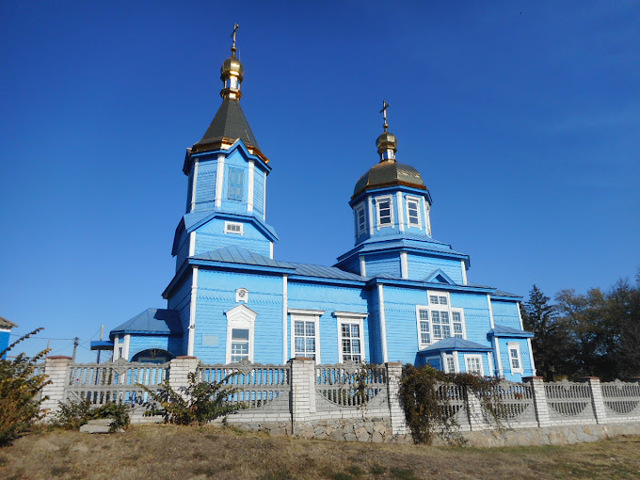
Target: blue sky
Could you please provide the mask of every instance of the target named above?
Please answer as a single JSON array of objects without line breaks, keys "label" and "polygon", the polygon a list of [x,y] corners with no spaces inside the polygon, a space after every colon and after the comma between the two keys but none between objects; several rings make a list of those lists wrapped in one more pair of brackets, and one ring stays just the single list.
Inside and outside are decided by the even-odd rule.
[{"label": "blue sky", "polygon": [[18,334],[43,325],[47,330],[25,347],[30,353],[50,342],[55,354],[70,354],[72,336],[80,337],[79,360],[93,360],[87,342],[97,338],[101,323],[109,330],[149,307],[164,307],[161,293],[175,271],[170,244],[185,204],[187,181],[181,170],[185,149],[200,139],[220,104],[219,67],[229,53],[232,23],[239,22],[238,47],[245,69],[242,105],[263,152],[271,159],[267,220],[281,236],[275,251],[277,259],[330,265],[353,245],[353,219],[348,203],[355,181],[378,160],[374,142],[381,129],[380,103],[388,100],[390,129],[399,139],[398,160],[418,168],[434,199],[432,218],[433,236],[472,256],[469,280],[527,296],[533,282],[550,295],[564,288],[610,287],[618,278],[633,278],[640,267],[640,2],[623,1],[378,2],[374,1],[314,2],[173,2],[29,2],[6,0],[0,3],[0,132],[0,225],[0,316],[19,324]]}]

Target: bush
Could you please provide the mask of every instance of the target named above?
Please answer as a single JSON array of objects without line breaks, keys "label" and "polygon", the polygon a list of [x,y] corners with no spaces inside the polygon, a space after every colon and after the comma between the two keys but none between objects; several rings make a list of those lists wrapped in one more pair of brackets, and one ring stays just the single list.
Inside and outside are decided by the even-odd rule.
[{"label": "bush", "polygon": [[500,423],[497,413],[501,407],[500,399],[493,394],[494,387],[500,382],[496,379],[490,379],[467,373],[445,373],[430,366],[416,367],[412,365],[404,365],[399,394],[409,428],[415,443],[425,443],[430,444],[437,429],[441,430],[451,443],[459,443],[463,441],[458,429],[455,417],[458,410],[451,403],[452,387],[461,387],[458,391],[462,392],[462,399],[467,405],[470,393],[475,395],[481,403],[484,412],[491,416],[494,422],[500,427]]},{"label": "bush", "polygon": [[[44,359],[49,350],[45,349],[33,357],[29,357],[22,353],[13,359],[0,359],[0,445],[6,444],[20,433],[27,429],[36,421],[42,418],[45,412],[40,412],[40,405],[47,397],[39,397],[44,386],[50,383],[44,374],[35,374],[36,364]],[[11,350],[19,343],[40,332],[43,328],[39,328],[21,337],[0,353],[0,357]]]},{"label": "bush", "polygon": [[164,422],[181,425],[202,425],[216,418],[230,414],[247,407],[243,404],[234,404],[229,402],[229,396],[235,394],[237,390],[225,384],[232,375],[227,376],[219,382],[208,383],[199,381],[197,374],[192,372],[188,377],[189,385],[183,389],[183,392],[176,392],[166,379],[156,392],[143,385],[138,385],[150,395],[151,401],[147,403],[147,410],[143,415],[148,416],[162,415]]},{"label": "bush", "polygon": [[89,399],[75,401],[61,402],[52,424],[53,427],[61,428],[69,430],[78,430],[83,425],[94,419],[102,419],[107,418],[112,419],[110,426],[110,431],[114,432],[119,429],[126,429],[130,422],[129,411],[131,407],[125,404],[110,402],[97,407],[93,407]]}]

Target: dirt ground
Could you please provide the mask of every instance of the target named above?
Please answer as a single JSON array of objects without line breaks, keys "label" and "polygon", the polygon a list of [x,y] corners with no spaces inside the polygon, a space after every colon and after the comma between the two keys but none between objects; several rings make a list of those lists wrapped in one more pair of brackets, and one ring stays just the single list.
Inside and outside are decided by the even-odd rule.
[{"label": "dirt ground", "polygon": [[113,480],[158,479],[202,480],[209,479],[258,479],[262,480],[315,479],[350,480],[357,479],[536,479],[640,479],[640,437],[620,437],[595,443],[564,446],[521,447],[485,449],[458,447],[432,447],[420,445],[367,444],[304,440],[269,436],[212,427],[153,426],[132,426],[125,434],[94,435],[63,431],[56,431],[27,434],[0,450],[0,478],[4,480],[31,479],[106,479]]}]

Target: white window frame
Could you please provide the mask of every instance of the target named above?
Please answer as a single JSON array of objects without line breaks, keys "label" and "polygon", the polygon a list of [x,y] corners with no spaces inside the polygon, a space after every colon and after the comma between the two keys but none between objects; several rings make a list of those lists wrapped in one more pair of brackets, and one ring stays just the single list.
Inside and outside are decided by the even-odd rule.
[{"label": "white window frame", "polygon": [[[394,223],[394,204],[392,195],[386,195],[386,196],[375,197],[376,218],[377,222],[377,229],[389,227],[393,227]],[[385,201],[389,201],[389,207],[390,213],[389,217],[390,219],[389,223],[382,224],[380,216],[380,203]]]},{"label": "white window frame", "polygon": [[[508,358],[511,372],[513,374],[520,373],[521,375],[524,371],[522,360],[521,350],[520,343],[514,342],[508,342],[507,345]],[[513,367],[513,359],[517,359],[519,365],[518,369]],[[511,356],[512,351],[515,351],[517,355],[514,357]]]},{"label": "white window frame", "polygon": [[[356,231],[356,235],[359,237],[367,232],[367,217],[365,209],[365,205],[362,203],[356,207],[354,211],[355,215]],[[362,214],[364,220],[363,225],[360,224],[360,214]]]},{"label": "white window frame", "polygon": [[[446,373],[458,373],[457,356],[452,353],[447,354],[447,353],[442,354],[443,370]],[[451,360],[453,363],[453,369],[450,368],[448,364],[448,360]]]},{"label": "white window frame", "polygon": [[[405,200],[406,208],[407,227],[422,229],[421,209],[421,205],[420,198],[416,197],[411,197],[407,196]],[[415,208],[417,219],[417,223],[411,223],[411,217],[409,214],[409,204],[411,203],[415,204]]]},{"label": "white window frame", "polygon": [[232,333],[233,329],[249,329],[249,334],[248,362],[254,363],[254,339],[255,321],[257,317],[257,313],[250,309],[244,303],[224,313],[227,317],[227,331],[226,354],[226,364],[232,363],[231,362]]},{"label": "white window frame", "polygon": [[465,372],[468,373],[477,373],[475,372],[471,372],[469,368],[469,361],[474,360],[478,360],[480,368],[480,373],[478,374],[482,377],[484,377],[485,376],[482,355],[478,354],[466,354],[464,355],[465,363]]},{"label": "white window frame", "polygon": [[[431,291],[427,291],[427,297],[430,303],[427,305],[416,305],[416,315],[418,339],[418,345],[420,350],[439,341],[446,338],[454,337],[466,339],[466,322],[463,308],[453,307],[451,305],[450,296],[449,292]],[[434,332],[433,312],[440,314],[445,311],[448,316],[450,332],[450,337],[442,336],[442,333],[437,339]],[[429,336],[430,342],[425,344],[422,340],[421,322],[425,321],[420,318],[420,311],[428,311]],[[459,314],[462,333],[456,334],[453,318],[454,313]],[[438,304],[432,301],[433,296],[438,297]]]},{"label": "white window frame", "polygon": [[315,363],[320,365],[321,361],[320,323],[319,322],[320,318],[324,313],[325,311],[313,310],[289,309],[291,336],[290,340],[291,344],[291,357],[296,359],[295,334],[295,321],[314,322],[315,326]]},{"label": "white window frame", "polygon": [[[240,222],[237,222],[225,221],[224,226],[224,233],[226,234],[243,235],[243,230],[244,224]],[[237,231],[231,230],[232,226],[233,228],[238,227],[239,227],[239,231]]]},{"label": "white window frame", "polygon": [[364,335],[364,320],[369,315],[365,313],[349,312],[343,312],[337,311],[332,314],[337,318],[338,342],[339,363],[344,363],[344,355],[342,342],[343,338],[342,325],[347,324],[351,325],[354,324],[358,325],[359,330],[360,352],[360,363],[365,363],[366,361]]}]

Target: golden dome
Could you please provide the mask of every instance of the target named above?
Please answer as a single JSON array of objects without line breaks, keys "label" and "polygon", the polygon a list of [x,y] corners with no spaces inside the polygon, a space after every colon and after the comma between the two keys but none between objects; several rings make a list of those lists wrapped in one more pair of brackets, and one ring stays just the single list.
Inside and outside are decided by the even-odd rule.
[{"label": "golden dome", "polygon": [[386,131],[377,138],[376,143],[377,148],[379,154],[386,150],[391,149],[395,152],[397,151],[397,138],[391,133]]},{"label": "golden dome", "polygon": [[234,54],[225,60],[222,65],[221,70],[221,77],[224,82],[224,79],[231,75],[235,75],[239,77],[240,81],[242,80],[244,71],[244,67],[238,58]]}]

